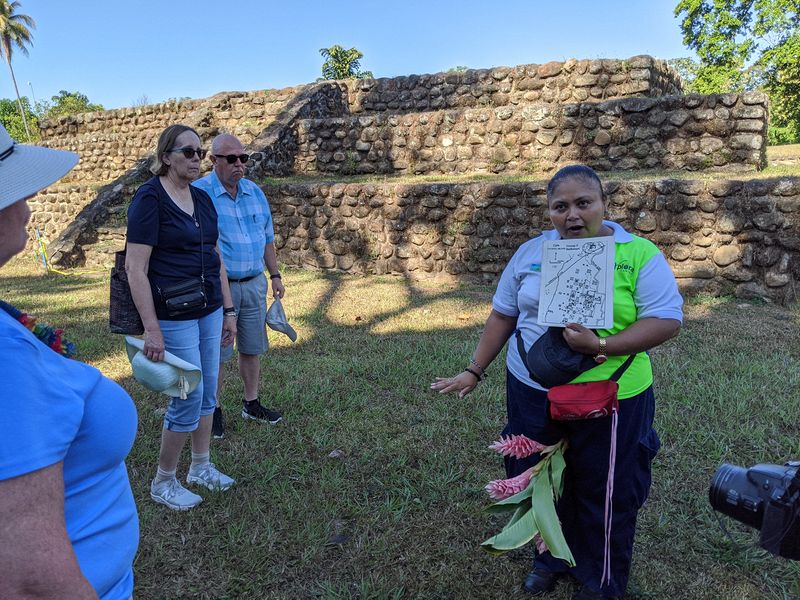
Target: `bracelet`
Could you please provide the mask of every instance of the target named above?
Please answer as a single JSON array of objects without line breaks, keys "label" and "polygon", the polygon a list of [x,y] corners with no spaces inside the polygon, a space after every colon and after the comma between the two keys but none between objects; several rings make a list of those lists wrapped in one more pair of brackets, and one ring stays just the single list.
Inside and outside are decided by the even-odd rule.
[{"label": "bracelet", "polygon": [[237,316],[237,312],[234,306],[229,308],[223,308],[223,316],[231,316],[235,317]]},{"label": "bracelet", "polygon": [[478,363],[473,356],[471,359],[470,357],[470,364],[478,369],[483,373],[485,372],[485,368]]},{"label": "bracelet", "polygon": [[472,369],[468,367],[468,368],[464,369],[464,371],[469,373],[476,377],[476,378],[478,382],[482,381],[485,377],[485,373],[483,376],[478,374],[477,372]]},{"label": "bracelet", "polygon": [[276,274],[271,274],[269,278],[272,279],[281,279],[281,274],[279,273],[274,273]]}]

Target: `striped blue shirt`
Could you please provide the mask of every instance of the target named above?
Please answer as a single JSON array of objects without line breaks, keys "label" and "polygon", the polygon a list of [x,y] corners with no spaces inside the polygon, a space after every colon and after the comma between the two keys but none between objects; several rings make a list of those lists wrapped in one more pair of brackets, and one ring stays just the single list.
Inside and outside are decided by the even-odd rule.
[{"label": "striped blue shirt", "polygon": [[260,188],[253,182],[243,177],[239,182],[235,200],[227,192],[214,171],[196,181],[191,184],[205,191],[211,198],[218,215],[219,242],[228,277],[236,280],[260,274],[266,269],[263,258],[265,246],[274,241],[274,231],[270,207],[266,197]]}]

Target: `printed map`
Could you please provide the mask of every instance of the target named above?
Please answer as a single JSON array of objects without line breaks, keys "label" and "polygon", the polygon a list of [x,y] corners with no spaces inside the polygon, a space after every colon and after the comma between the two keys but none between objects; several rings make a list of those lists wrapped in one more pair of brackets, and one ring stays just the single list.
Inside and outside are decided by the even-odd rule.
[{"label": "printed map", "polygon": [[589,328],[612,328],[613,322],[614,237],[599,237],[570,240],[559,240],[545,241],[543,246],[542,271],[539,305],[538,324],[562,327],[568,323],[579,323]]}]

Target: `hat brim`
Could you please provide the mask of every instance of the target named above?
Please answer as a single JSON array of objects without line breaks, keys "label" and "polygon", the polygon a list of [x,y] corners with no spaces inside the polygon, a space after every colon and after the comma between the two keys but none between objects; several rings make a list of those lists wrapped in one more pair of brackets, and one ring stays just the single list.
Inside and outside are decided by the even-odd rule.
[{"label": "hat brim", "polygon": [[56,182],[67,174],[79,162],[79,157],[76,153],[37,146],[14,144],[13,152],[0,162],[0,210],[36,194],[40,191]]},{"label": "hat brim", "polygon": [[[169,352],[165,351],[163,362],[183,371],[189,383],[190,390],[193,390],[199,382],[202,376],[200,368],[180,358]],[[143,353],[144,345],[144,340],[128,336],[125,337],[127,355],[132,364],[135,356],[139,353]],[[177,391],[171,388],[162,391],[168,395],[177,395]]]}]

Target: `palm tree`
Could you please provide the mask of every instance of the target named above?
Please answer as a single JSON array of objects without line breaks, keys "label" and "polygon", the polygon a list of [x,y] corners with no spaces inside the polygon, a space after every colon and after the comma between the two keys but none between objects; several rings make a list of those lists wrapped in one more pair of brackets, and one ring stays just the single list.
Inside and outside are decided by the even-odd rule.
[{"label": "palm tree", "polygon": [[12,49],[15,45],[26,57],[28,53],[27,46],[32,43],[32,35],[30,29],[35,29],[35,21],[29,16],[18,12],[21,5],[18,0],[0,0],[0,56],[4,57],[8,65],[11,75],[17,98],[18,105],[28,140],[31,139],[25,114],[11,62],[12,56]]},{"label": "palm tree", "polygon": [[339,45],[335,45],[328,48],[324,48],[320,49],[320,54],[326,59],[322,67],[323,79],[330,80],[356,78],[360,79],[373,78],[372,72],[368,71],[360,71],[360,59],[364,56],[361,52],[355,48],[346,49]]}]

